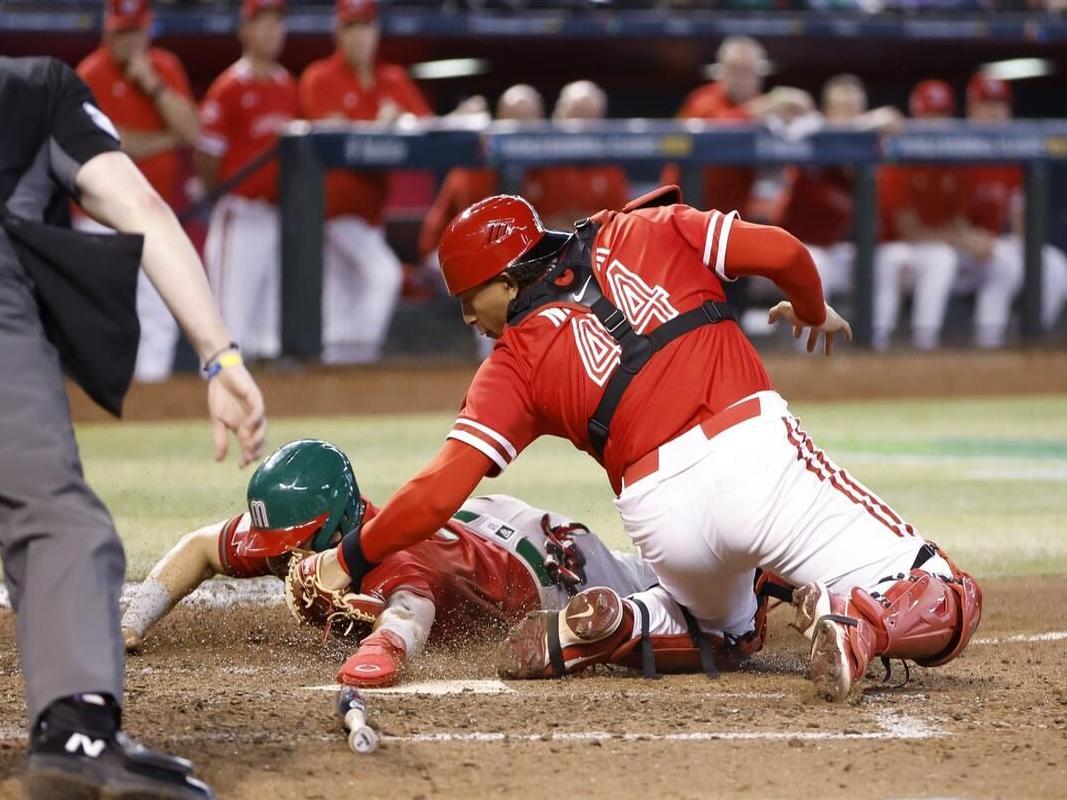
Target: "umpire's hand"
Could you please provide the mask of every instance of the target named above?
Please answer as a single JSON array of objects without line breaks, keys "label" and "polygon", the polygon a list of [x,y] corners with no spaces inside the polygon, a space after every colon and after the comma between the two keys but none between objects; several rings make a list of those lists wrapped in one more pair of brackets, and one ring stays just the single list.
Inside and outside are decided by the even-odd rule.
[{"label": "umpire's hand", "polygon": [[220,461],[226,457],[229,445],[227,430],[234,432],[241,450],[240,466],[244,467],[259,458],[265,441],[267,427],[263,397],[258,387],[245,367],[240,363],[223,369],[210,380],[208,387],[208,406],[213,425],[215,460]]}]

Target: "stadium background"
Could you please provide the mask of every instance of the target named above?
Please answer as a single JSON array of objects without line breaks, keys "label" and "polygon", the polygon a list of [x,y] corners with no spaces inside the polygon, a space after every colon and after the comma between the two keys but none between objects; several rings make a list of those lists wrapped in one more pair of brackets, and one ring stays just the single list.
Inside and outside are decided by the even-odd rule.
[{"label": "stadium background", "polygon": [[[377,697],[371,718],[397,742],[355,764],[335,728],[327,698],[299,687],[329,682],[346,648],[292,627],[280,608],[185,608],[163,624],[145,655],[129,662],[129,718],[134,734],[190,755],[223,797],[333,797],[341,790],[371,797],[540,796],[552,781],[583,797],[707,797],[709,775],[721,797],[778,797],[810,785],[822,797],[1060,797],[1067,754],[1067,666],[1062,619],[1067,607],[1067,358],[1062,320],[1058,332],[1034,345],[990,354],[952,347],[934,354],[844,352],[831,361],[797,355],[780,339],[762,341],[772,377],[824,448],[981,577],[988,601],[979,644],[946,670],[920,671],[904,690],[872,690],[860,705],[831,709],[796,701],[803,686],[801,649],[778,616],[769,648],[747,672],[710,687],[697,677],[646,684],[619,676],[524,688],[515,696]],[[960,92],[977,65],[1008,59],[1047,58],[1050,75],[1014,82],[1018,117],[1063,118],[1067,66],[1067,18],[1026,4],[915,4],[874,14],[787,4],[687,10],[675,4],[516,3],[395,5],[384,10],[382,57],[405,65],[458,57],[485,58],[490,68],[482,75],[419,83],[440,114],[475,92],[492,99],[515,81],[533,82],[551,104],[560,86],[576,77],[594,79],[608,91],[611,117],[671,116],[686,92],[700,84],[723,33],[747,32],[761,40],[776,67],[768,82],[816,91],[830,74],[852,71],[866,81],[872,104],[904,105],[912,84],[926,77],[945,78]],[[286,361],[258,368],[272,418],[271,445],[302,436],[330,438],[352,454],[362,486],[371,497],[385,497],[436,450],[476,363],[452,301],[407,301],[397,315],[385,365],[342,369]],[[204,388],[197,377],[180,375],[163,384],[134,387],[126,407],[127,425],[115,426],[72,389],[74,412],[88,476],[112,509],[129,553],[129,580],[137,580],[181,533],[239,508],[247,473],[207,462],[209,432],[201,419]],[[538,442],[502,479],[482,485],[584,518],[616,546],[626,545],[596,465],[559,442]],[[98,43],[97,2],[46,3],[9,1],[0,8],[0,53],[55,54],[73,65]],[[237,54],[234,7],[182,3],[157,6],[158,43],[181,56],[198,94]],[[11,615],[0,614],[0,797],[16,797],[23,717]],[[295,3],[283,63],[294,72],[330,51],[330,9]],[[411,679],[484,678],[490,673],[487,648],[476,645],[434,652]],[[420,209],[407,195],[393,199],[389,237],[410,262]],[[1067,245],[1067,174],[1057,165],[1050,173],[1049,239]],[[511,743],[406,741],[406,736],[481,732],[517,736]],[[970,311],[964,299],[949,314],[959,342],[965,339]],[[428,357],[429,341],[451,341],[450,353]],[[720,736],[725,741],[656,739],[678,735]],[[589,730],[606,732],[604,740],[580,739]],[[485,767],[504,757],[509,768]]]}]

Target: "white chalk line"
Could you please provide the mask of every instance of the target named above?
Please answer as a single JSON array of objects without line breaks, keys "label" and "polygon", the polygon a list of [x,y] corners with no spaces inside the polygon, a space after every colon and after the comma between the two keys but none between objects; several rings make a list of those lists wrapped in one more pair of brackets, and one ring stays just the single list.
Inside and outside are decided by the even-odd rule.
[{"label": "white chalk line", "polygon": [[[226,608],[239,605],[270,606],[284,603],[283,583],[272,575],[259,578],[239,579],[220,577],[204,582],[193,592],[181,601],[182,605],[203,608]],[[127,604],[140,586],[140,582],[125,582],[120,599],[121,604]],[[6,587],[0,586],[0,608],[11,608]]]},{"label": "white chalk line", "polygon": [[[882,710],[875,713],[874,722],[879,730],[869,731],[772,731],[701,731],[668,733],[634,732],[615,733],[607,731],[552,731],[543,733],[523,734],[490,731],[456,732],[441,731],[402,735],[385,734],[380,737],[385,742],[433,744],[463,743],[538,742],[577,742],[600,741],[640,742],[771,741],[925,740],[952,735],[916,717]],[[289,742],[295,734],[278,731],[215,731],[167,736],[166,741],[210,742]],[[0,740],[25,740],[25,730],[10,726],[0,726]],[[342,740],[339,732],[336,737],[328,735],[300,735],[299,739],[325,741]]]},{"label": "white chalk line", "polygon": [[976,645],[997,645],[1007,643],[1028,643],[1056,641],[1067,639],[1067,631],[1053,631],[1037,634],[1021,634],[1004,637],[994,638],[984,638],[972,640],[971,644]]},{"label": "white chalk line", "polygon": [[[434,680],[404,684],[397,686],[378,688],[365,688],[360,691],[367,695],[412,695],[435,696],[473,694],[483,695],[516,694],[515,690],[507,686],[501,681],[492,679],[478,680],[460,680]],[[340,687],[337,683],[324,685],[300,687],[303,691],[322,692],[337,692]]]}]

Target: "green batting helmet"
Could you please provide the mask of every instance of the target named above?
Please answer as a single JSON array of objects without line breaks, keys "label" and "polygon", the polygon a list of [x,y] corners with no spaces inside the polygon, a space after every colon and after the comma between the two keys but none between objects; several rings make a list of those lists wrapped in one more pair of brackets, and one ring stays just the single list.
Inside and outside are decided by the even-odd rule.
[{"label": "green batting helmet", "polygon": [[349,460],[340,449],[322,440],[298,440],[284,445],[269,456],[257,469],[249,481],[247,496],[251,527],[248,535],[237,549],[241,556],[279,556],[299,546],[319,552],[326,549],[335,533],[345,534],[362,526],[365,507]]}]

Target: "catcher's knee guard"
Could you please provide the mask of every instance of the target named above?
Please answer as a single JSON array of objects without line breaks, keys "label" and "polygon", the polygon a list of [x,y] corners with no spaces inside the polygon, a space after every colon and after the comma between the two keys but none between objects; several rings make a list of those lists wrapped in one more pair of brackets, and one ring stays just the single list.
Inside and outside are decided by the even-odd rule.
[{"label": "catcher's knee guard", "polygon": [[931,667],[946,663],[959,655],[969,642],[980,621],[982,596],[978,583],[969,575],[953,567],[954,577],[949,581],[918,569],[913,570],[908,577],[896,582],[882,595],[874,596],[859,588],[852,589],[851,598],[852,611],[862,616],[873,626],[877,640],[874,655],[890,658],[910,659],[922,666]]}]

